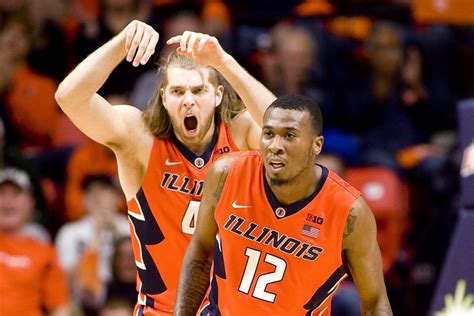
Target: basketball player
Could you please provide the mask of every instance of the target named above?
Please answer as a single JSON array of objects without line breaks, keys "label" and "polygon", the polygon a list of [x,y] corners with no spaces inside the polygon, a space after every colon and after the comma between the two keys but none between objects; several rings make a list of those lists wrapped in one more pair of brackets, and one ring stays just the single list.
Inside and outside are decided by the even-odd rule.
[{"label": "basketball player", "polygon": [[[125,58],[135,66],[146,63],[154,51],[159,34],[147,24],[134,20],[124,30],[85,59],[61,83],[56,94],[56,98],[62,109],[81,130],[94,140],[112,149],[116,155],[121,186],[128,202],[130,228],[138,274],[139,299],[133,315],[160,315],[172,313],[181,262],[195,227],[198,209],[201,198],[204,177],[212,161],[228,152],[257,148],[259,144],[260,127],[265,109],[276,97],[252,77],[229,55],[221,47],[216,38],[203,34],[187,32],[170,39],[167,44],[179,44],[178,53],[171,54],[166,64],[161,69],[163,77],[161,86],[157,88],[155,101],[148,110],[143,113],[130,105],[112,106],[97,92],[114,68]],[[240,111],[242,103],[235,93],[224,88],[217,70],[234,86],[249,111]]]},{"label": "basketball player", "polygon": [[383,278],[381,257],[376,238],[376,228],[373,215],[358,191],[326,168],[313,162],[323,146],[321,111],[312,99],[299,95],[289,95],[279,98],[270,105],[265,114],[261,140],[261,151],[250,151],[228,155],[214,163],[207,175],[196,230],[184,258],[175,307],[175,315],[195,315],[208,286],[209,260],[213,257],[214,266],[208,304],[202,308],[201,315],[330,315],[332,297],[341,281],[347,276],[345,261],[361,296],[362,315],[392,315]]}]

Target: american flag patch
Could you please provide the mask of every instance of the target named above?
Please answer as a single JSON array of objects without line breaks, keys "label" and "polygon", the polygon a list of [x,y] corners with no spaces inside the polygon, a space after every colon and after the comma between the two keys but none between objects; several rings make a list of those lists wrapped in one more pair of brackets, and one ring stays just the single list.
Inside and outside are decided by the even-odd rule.
[{"label": "american flag patch", "polygon": [[317,228],[310,225],[305,224],[302,229],[301,234],[315,238],[317,238],[319,234],[320,230]]}]

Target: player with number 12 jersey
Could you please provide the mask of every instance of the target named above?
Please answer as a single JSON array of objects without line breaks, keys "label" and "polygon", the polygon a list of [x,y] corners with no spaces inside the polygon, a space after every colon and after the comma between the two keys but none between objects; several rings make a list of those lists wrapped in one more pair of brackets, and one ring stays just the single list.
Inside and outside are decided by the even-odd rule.
[{"label": "player with number 12 jersey", "polygon": [[290,205],[283,205],[278,202],[265,178],[262,157],[258,151],[241,152],[233,161],[214,214],[218,229],[218,237],[214,247],[214,269],[209,298],[210,303],[202,309],[201,315],[330,315],[332,297],[340,283],[347,275],[342,256],[342,239],[347,216],[352,205],[361,193],[323,166],[321,178],[314,192],[306,198]]}]

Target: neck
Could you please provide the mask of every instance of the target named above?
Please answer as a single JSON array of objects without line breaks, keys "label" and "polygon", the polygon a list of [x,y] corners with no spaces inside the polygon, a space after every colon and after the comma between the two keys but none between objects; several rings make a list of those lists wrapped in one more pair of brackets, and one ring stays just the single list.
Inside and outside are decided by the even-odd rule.
[{"label": "neck", "polygon": [[280,203],[284,205],[289,205],[299,201],[306,198],[312,194],[316,189],[318,185],[322,175],[322,168],[318,165],[314,164],[310,168],[302,170],[302,171],[296,178],[292,179],[289,183],[282,185],[272,185],[270,179],[266,175],[267,181],[272,191],[275,196]]}]

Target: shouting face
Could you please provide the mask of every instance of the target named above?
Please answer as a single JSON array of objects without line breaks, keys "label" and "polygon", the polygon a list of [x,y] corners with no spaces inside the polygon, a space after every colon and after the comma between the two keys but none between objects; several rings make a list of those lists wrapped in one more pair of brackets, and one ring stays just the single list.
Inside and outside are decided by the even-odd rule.
[{"label": "shouting face", "polygon": [[208,68],[186,69],[178,67],[170,67],[167,71],[167,78],[168,83],[165,88],[161,90],[164,105],[170,117],[174,132],[177,138],[185,145],[192,145],[201,142],[211,135],[214,130],[213,119],[216,108],[222,100],[223,90],[222,86],[215,87],[209,80],[210,72]]}]

